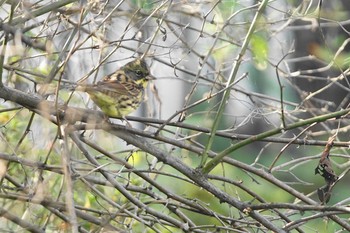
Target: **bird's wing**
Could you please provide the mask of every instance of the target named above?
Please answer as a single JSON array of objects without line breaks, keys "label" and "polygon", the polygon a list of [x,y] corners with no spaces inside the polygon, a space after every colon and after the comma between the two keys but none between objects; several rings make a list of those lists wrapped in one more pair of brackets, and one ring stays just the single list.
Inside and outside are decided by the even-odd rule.
[{"label": "bird's wing", "polygon": [[117,96],[128,95],[137,96],[140,92],[140,88],[138,84],[134,82],[129,80],[129,82],[121,82],[118,80],[109,80],[105,79],[95,84],[89,84],[79,85],[77,89],[75,90],[82,91],[93,94],[95,92],[100,92],[112,96],[119,97]]}]

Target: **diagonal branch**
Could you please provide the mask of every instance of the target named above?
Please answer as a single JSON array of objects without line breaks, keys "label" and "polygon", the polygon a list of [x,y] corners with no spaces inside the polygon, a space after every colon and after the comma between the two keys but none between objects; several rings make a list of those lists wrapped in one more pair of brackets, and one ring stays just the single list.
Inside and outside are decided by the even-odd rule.
[{"label": "diagonal branch", "polygon": [[[258,19],[263,13],[268,2],[268,0],[263,0],[260,5],[256,13],[248,31],[244,41],[240,52],[236,59],[233,67],[230,74],[226,85],[229,86],[233,83],[236,77],[241,63],[244,55],[247,49],[251,38],[253,34],[258,23]],[[224,93],[224,95],[220,103],[218,111],[216,115],[208,141],[204,152],[202,156],[201,165],[200,163],[200,168],[206,166],[206,162],[208,157],[208,153],[211,149],[211,147],[214,141],[214,137],[216,132],[225,108],[227,102],[229,98],[231,89],[228,88]],[[206,173],[211,171],[207,169],[203,169],[203,172]]]}]

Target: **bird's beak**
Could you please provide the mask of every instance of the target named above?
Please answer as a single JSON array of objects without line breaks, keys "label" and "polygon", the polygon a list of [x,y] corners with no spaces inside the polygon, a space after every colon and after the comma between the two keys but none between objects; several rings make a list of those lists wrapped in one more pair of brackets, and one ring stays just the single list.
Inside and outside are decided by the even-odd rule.
[{"label": "bird's beak", "polygon": [[153,75],[149,74],[147,77],[147,80],[156,80],[156,79]]}]

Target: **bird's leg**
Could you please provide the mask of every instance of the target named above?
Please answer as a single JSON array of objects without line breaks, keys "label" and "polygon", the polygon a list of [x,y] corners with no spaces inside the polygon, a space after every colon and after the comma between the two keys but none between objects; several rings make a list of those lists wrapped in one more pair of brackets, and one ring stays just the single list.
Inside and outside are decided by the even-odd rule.
[{"label": "bird's leg", "polygon": [[132,128],[132,126],[130,122],[123,116],[122,119],[122,121],[125,121],[127,126],[131,128]]},{"label": "bird's leg", "polygon": [[109,117],[105,114],[103,114],[103,121],[105,121],[107,123],[111,123],[111,121]]}]

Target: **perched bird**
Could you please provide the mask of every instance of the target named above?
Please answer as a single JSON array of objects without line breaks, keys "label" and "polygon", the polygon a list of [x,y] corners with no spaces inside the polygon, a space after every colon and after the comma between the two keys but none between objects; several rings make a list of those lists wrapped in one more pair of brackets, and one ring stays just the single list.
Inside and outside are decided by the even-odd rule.
[{"label": "perched bird", "polygon": [[95,84],[79,84],[74,90],[86,92],[97,106],[109,117],[119,117],[123,118],[138,108],[138,107],[143,100],[145,88],[147,87],[149,80],[156,79],[150,75],[149,67],[144,60],[138,58],[121,67],[116,71],[106,76],[100,81]]}]

